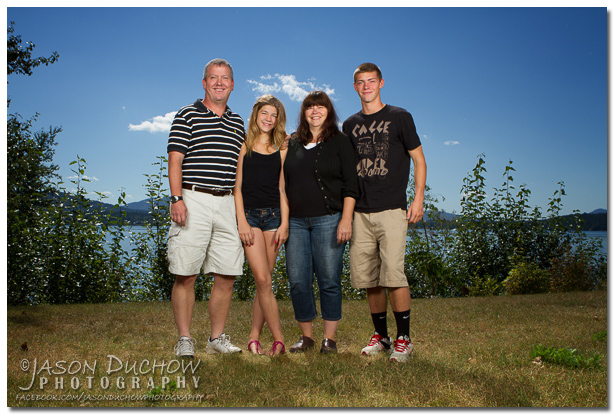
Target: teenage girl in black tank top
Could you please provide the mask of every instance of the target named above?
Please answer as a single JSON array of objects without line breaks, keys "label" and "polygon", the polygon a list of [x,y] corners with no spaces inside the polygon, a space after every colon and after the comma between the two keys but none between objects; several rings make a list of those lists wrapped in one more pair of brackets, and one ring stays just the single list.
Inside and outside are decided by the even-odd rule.
[{"label": "teenage girl in black tank top", "polygon": [[244,247],[245,254],[255,279],[256,291],[254,300],[252,326],[248,348],[252,354],[265,354],[259,341],[262,329],[265,321],[271,331],[274,342],[268,355],[275,356],[285,353],[285,348],[277,303],[272,288],[272,275],[279,249],[287,239],[289,226],[288,222],[289,212],[284,183],[282,168],[286,155],[286,148],[284,144],[286,137],[285,127],[286,119],[284,107],[278,99],[270,95],[264,95],[258,99],[252,109],[245,141],[239,156],[234,193],[239,234]]}]

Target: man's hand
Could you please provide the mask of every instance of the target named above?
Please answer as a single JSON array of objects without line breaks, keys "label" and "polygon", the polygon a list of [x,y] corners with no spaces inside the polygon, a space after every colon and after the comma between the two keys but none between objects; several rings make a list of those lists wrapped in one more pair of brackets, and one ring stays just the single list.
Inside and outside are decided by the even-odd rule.
[{"label": "man's hand", "polygon": [[187,217],[187,209],[183,200],[178,201],[178,202],[171,204],[171,217],[172,221],[183,227],[185,225]]},{"label": "man's hand", "polygon": [[422,220],[424,212],[423,204],[423,200],[414,199],[408,210],[407,215],[407,219],[410,223],[414,224],[421,220]]},{"label": "man's hand", "polygon": [[426,172],[427,174],[425,159],[421,145],[415,149],[408,152],[412,160],[414,167],[415,190],[414,199],[409,208],[407,214],[407,220],[413,224],[421,220],[422,220],[424,212],[423,204],[424,200],[424,194],[426,182]]}]

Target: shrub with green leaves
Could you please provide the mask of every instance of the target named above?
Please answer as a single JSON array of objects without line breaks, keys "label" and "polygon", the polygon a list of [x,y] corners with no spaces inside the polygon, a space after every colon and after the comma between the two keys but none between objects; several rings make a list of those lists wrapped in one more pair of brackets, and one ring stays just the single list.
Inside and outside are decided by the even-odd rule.
[{"label": "shrub with green leaves", "polygon": [[[463,287],[463,282],[458,279],[454,273],[449,254],[453,241],[453,231],[437,206],[439,199],[432,194],[430,186],[428,184],[425,189],[424,198],[425,219],[415,224],[409,225],[407,236],[404,264],[404,270],[412,296],[416,298],[435,297],[453,297],[459,295]],[[414,198],[414,180],[411,174],[408,186],[408,205]]]},{"label": "shrub with green leaves", "polygon": [[477,297],[481,296],[489,296],[498,295],[502,294],[503,290],[503,284],[496,279],[497,278],[487,275],[482,277],[474,276],[470,281],[468,288],[468,295]]},{"label": "shrub with green leaves", "polygon": [[591,290],[598,282],[598,270],[591,259],[582,251],[574,251],[570,249],[561,255],[553,259],[549,272],[551,279],[551,292],[584,291]]},{"label": "shrub with green leaves", "polygon": [[[464,279],[471,295],[483,295],[491,289],[497,290],[497,286],[491,280],[501,283],[512,275],[509,288],[513,291],[539,291],[543,289],[544,277],[537,269],[553,268],[551,278],[555,281],[552,289],[556,291],[591,289],[604,279],[598,271],[606,261],[606,257],[598,255],[600,242],[587,239],[582,231],[582,220],[578,213],[575,221],[565,225],[560,215],[562,208],[562,198],[566,195],[563,182],[558,183],[559,187],[549,199],[547,217],[543,217],[538,207],[531,209],[529,204],[530,190],[524,185],[514,185],[512,161],[505,167],[503,186],[495,189],[490,201],[486,188],[485,175],[486,171],[484,155],[480,155],[478,163],[464,180],[461,192],[463,196],[461,203],[462,211],[455,221],[456,232],[450,261],[455,264],[454,271],[459,279]],[[536,264],[536,268],[523,265],[515,270],[520,260],[528,264]],[[575,255],[562,257],[561,252],[573,251]],[[583,267],[583,262],[589,265]],[[580,274],[575,278],[574,273]]]},{"label": "shrub with green leaves", "polygon": [[508,278],[504,281],[504,285],[508,294],[535,294],[548,292],[550,288],[550,281],[549,274],[547,271],[540,269],[536,263],[528,263],[524,261],[520,261],[513,267],[509,273]]}]

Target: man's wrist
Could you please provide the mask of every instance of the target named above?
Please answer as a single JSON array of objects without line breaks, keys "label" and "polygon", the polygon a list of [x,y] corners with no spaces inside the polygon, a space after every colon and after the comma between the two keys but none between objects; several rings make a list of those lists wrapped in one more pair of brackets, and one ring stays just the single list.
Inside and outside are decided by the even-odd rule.
[{"label": "man's wrist", "polygon": [[172,195],[170,198],[172,204],[174,204],[181,200],[183,200],[182,196]]}]

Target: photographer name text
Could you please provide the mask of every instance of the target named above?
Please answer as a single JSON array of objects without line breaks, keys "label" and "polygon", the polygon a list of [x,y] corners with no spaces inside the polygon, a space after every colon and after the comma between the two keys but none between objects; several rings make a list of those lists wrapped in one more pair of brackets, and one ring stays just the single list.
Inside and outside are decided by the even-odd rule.
[{"label": "photographer name text", "polygon": [[[51,388],[58,390],[71,389],[76,390],[83,386],[89,390],[98,385],[105,390],[112,386],[122,389],[129,387],[133,389],[140,389],[144,387],[150,389],[159,386],[163,389],[170,386],[173,381],[176,389],[185,389],[188,384],[197,389],[201,377],[194,375],[202,361],[169,360],[159,360],[123,361],[115,355],[106,355],[107,360],[99,366],[98,360],[92,362],[75,360],[71,361],[61,360],[52,362],[48,359],[40,362],[35,358],[31,361],[27,359],[21,360],[20,367],[23,372],[31,372],[30,384],[26,387],[18,386],[21,390],[28,391],[33,388],[42,390],[46,388]],[[104,369],[104,376],[98,376],[98,368]],[[160,375],[157,385],[155,375]]]}]

